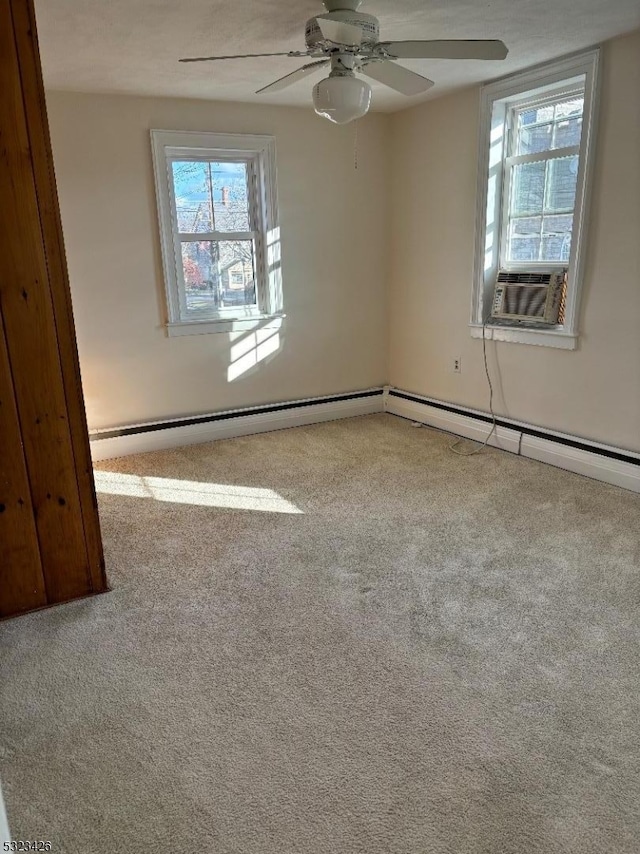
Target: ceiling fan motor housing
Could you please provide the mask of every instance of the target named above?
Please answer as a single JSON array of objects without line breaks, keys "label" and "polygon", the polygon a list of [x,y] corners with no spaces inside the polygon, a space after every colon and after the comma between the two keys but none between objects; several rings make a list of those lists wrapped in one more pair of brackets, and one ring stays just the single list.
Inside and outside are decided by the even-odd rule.
[{"label": "ceiling fan motor housing", "polygon": [[[374,44],[379,41],[379,24],[378,19],[371,15],[348,9],[340,9],[323,16],[333,21],[349,24],[359,28],[363,33],[362,44],[370,43]],[[311,50],[323,47],[325,40],[315,16],[307,21],[305,29],[305,39],[307,48]]]}]

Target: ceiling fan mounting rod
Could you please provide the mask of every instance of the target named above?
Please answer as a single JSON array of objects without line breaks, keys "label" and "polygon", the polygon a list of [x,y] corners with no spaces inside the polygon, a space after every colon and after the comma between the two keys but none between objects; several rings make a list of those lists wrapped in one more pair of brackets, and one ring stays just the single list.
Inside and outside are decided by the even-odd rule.
[{"label": "ceiling fan mounting rod", "polygon": [[338,11],[356,11],[360,6],[363,0],[323,0],[323,4],[329,12]]}]

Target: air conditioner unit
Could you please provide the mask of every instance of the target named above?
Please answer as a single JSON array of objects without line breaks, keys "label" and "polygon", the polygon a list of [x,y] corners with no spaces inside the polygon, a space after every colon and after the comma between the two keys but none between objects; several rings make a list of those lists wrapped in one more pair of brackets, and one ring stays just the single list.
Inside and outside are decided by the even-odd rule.
[{"label": "air conditioner unit", "polygon": [[494,291],[491,315],[491,320],[524,322],[549,325],[557,324],[563,299],[566,280],[566,269],[561,269],[548,272],[512,272],[504,270],[499,271]]}]

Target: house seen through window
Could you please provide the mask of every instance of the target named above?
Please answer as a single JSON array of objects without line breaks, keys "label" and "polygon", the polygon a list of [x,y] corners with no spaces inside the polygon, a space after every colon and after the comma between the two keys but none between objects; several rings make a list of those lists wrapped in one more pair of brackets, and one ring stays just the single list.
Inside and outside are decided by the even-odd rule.
[{"label": "house seen through window", "polygon": [[168,319],[167,334],[176,335],[249,329],[282,312],[282,299],[280,260],[280,235],[277,219],[274,142],[272,137],[172,131],[151,131],[160,225]]},{"label": "house seen through window", "polygon": [[251,228],[254,217],[251,207],[246,162],[199,160],[172,160],[173,193],[175,200],[177,228],[181,246],[182,274],[188,311],[198,311],[229,306],[256,306],[255,267],[255,229]]}]

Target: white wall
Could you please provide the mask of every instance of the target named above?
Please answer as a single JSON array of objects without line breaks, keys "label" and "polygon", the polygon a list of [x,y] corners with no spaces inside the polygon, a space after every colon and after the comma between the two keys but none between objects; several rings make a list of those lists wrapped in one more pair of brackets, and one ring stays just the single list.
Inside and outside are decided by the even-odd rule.
[{"label": "white wall", "polygon": [[[369,115],[358,129],[358,171],[354,170],[354,128],[332,126],[309,109],[264,107],[214,102],[48,92],[47,101],[89,426],[99,428],[290,399],[355,390],[382,384],[386,380],[388,359],[386,294],[388,245],[388,116]],[[167,338],[163,328],[165,309],[149,133],[151,128],[270,134],[276,136],[282,248],[283,282],[286,317],[280,335],[280,349],[229,383],[229,362],[250,345],[250,337],[232,341],[227,333]]]},{"label": "white wall", "polygon": [[[385,383],[444,400],[486,410],[488,402],[481,341],[471,339],[468,327],[474,244],[479,89],[475,87],[390,116],[370,114],[359,126],[359,170],[353,170],[353,127],[338,128],[316,117],[310,109],[262,107],[238,104],[48,92],[48,105],[89,424],[96,428],[364,388]],[[639,451],[640,443],[640,32],[604,44],[602,55],[602,88],[579,350],[571,351],[488,341],[489,362],[496,390],[495,409],[505,416]],[[162,276],[148,132],[151,127],[274,134],[277,140],[286,316],[278,350],[230,383],[227,370],[239,344],[225,334],[169,338],[165,337]],[[452,373],[452,358],[462,357],[462,374]]]},{"label": "white wall", "polygon": [[[496,410],[512,418],[639,451],[640,443],[640,32],[604,44],[602,55],[602,84],[595,178],[587,252],[587,273],[581,313],[579,350],[569,351],[500,342],[488,342],[490,368],[497,387]],[[468,327],[473,264],[478,136],[479,90],[475,87],[395,115],[392,126],[392,250],[390,289],[390,382],[396,386],[442,400],[482,409],[488,408],[488,390],[484,374],[482,342],[470,338]],[[452,373],[453,357],[462,357],[462,374]]]}]

